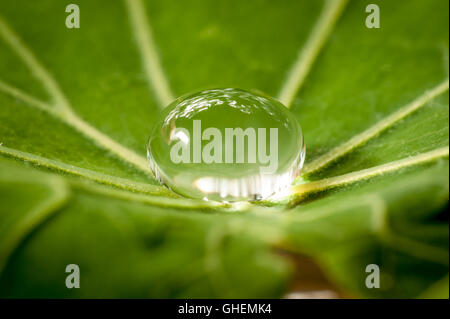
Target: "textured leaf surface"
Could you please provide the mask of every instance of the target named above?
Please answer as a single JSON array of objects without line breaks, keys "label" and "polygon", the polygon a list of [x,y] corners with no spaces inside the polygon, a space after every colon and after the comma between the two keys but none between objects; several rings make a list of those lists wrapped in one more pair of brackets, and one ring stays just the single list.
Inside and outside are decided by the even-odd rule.
[{"label": "textured leaf surface", "polygon": [[[1,1],[0,7],[0,297],[282,297],[286,292],[330,289],[343,296],[366,297],[448,297],[448,214],[443,211],[448,204],[448,1],[377,1],[381,11],[381,29],[365,28],[367,1],[189,1],[78,1],[81,12],[81,29],[68,29],[64,26],[66,1]],[[145,148],[150,130],[162,107],[175,97],[192,91],[214,87],[234,87],[259,90],[278,98],[291,108],[303,129],[308,151],[304,173],[290,194],[281,194],[268,203],[225,205],[183,199],[157,184],[145,166]],[[65,289],[65,265],[77,263],[81,270],[81,289]],[[366,289],[366,265],[379,264],[381,272],[381,289]],[[305,264],[296,262],[300,255],[320,270],[324,279],[316,280]]]}]

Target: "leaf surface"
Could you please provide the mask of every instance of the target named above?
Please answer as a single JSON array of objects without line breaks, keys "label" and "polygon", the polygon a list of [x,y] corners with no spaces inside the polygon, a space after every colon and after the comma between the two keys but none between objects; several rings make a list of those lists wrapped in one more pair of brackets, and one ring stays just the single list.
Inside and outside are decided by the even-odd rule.
[{"label": "leaf surface", "polygon": [[[295,256],[304,256],[324,274],[325,286],[339,295],[361,297],[445,297],[444,288],[448,286],[448,214],[443,211],[448,204],[448,2],[444,0],[422,1],[377,1],[381,11],[381,29],[367,29],[365,23],[367,1],[189,1],[78,1],[81,13],[81,29],[65,28],[65,1],[44,1],[0,2],[0,295],[4,297],[190,297],[259,298],[281,297],[291,290],[309,291],[310,286],[294,278],[310,278],[307,267],[295,266]],[[234,87],[259,90],[282,100],[293,111],[303,129],[307,148],[306,168],[289,195],[281,194],[268,203],[228,205],[184,199],[159,185],[147,168],[145,156],[146,143],[153,124],[169,100],[186,93],[211,87]],[[65,265],[72,263],[80,265],[82,290],[65,288]],[[381,289],[368,289],[365,285],[366,265],[378,264],[381,271]]]}]

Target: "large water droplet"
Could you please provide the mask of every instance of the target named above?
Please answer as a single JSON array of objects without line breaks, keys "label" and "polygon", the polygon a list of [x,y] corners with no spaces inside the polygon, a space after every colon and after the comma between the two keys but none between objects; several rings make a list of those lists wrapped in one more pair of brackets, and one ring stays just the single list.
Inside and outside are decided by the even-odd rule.
[{"label": "large water droplet", "polygon": [[209,90],[182,96],[168,106],[154,128],[148,144],[148,160],[156,177],[175,192],[188,197],[220,201],[258,200],[263,199],[289,186],[298,174],[303,164],[305,152],[301,128],[297,121],[287,108],[272,98],[238,89],[227,88]]}]

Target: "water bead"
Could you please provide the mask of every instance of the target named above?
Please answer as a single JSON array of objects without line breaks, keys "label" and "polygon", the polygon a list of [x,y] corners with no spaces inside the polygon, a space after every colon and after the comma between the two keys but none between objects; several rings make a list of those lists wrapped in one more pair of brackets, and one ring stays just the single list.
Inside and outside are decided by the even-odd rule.
[{"label": "water bead", "polygon": [[206,90],[186,95],[177,99],[167,107],[153,129],[149,140],[147,153],[150,166],[157,179],[175,192],[188,197],[219,201],[260,200],[282,190],[290,185],[301,169],[306,154],[300,125],[288,109],[279,102],[269,97],[260,94],[232,88]]}]

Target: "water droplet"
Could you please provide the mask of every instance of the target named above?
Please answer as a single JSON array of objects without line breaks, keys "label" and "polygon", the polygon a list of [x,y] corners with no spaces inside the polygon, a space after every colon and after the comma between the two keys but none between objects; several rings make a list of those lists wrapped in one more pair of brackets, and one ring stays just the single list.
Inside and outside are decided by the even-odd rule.
[{"label": "water droplet", "polygon": [[208,90],[183,96],[177,99],[165,109],[161,118],[154,127],[148,146],[148,160],[157,179],[176,192],[187,197],[219,201],[235,201],[264,199],[288,187],[298,174],[303,164],[305,152],[301,128],[297,121],[287,108],[272,98],[238,89],[227,88]]}]

